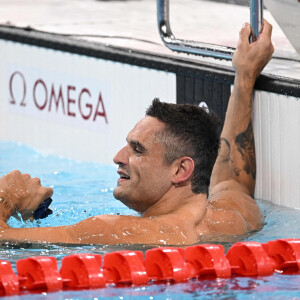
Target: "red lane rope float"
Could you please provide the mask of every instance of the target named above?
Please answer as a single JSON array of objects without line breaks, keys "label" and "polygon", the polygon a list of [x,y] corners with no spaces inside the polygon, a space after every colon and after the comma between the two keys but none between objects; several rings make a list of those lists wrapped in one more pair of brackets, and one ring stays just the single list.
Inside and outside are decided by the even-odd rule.
[{"label": "red lane rope float", "polygon": [[300,268],[300,240],[292,239],[279,239],[281,240],[270,241],[267,243],[262,245],[270,258],[274,261],[275,265],[275,269],[278,273],[291,274],[299,272]]},{"label": "red lane rope float", "polygon": [[64,286],[63,284],[64,289],[81,289],[96,288],[105,287],[106,283],[106,279],[104,277],[103,270],[101,270],[102,258],[100,254],[93,254],[79,253],[81,254],[70,255],[62,259],[62,263],[60,271],[61,277],[62,275]]},{"label": "red lane rope float", "polygon": [[190,275],[192,278],[196,278],[205,276],[223,278],[227,278],[231,277],[231,267],[228,260],[225,256],[223,246],[219,245],[207,244],[192,246],[186,248],[184,252],[185,261],[188,265]]},{"label": "red lane rope float", "polygon": [[156,248],[146,251],[145,260],[144,262],[147,274],[150,280],[155,281],[166,281],[183,282],[189,280],[189,274],[188,270],[187,265],[184,259],[184,249],[180,248],[166,247],[161,248]]},{"label": "red lane rope float", "polygon": [[62,290],[63,286],[62,278],[57,268],[57,260],[53,257],[38,256],[24,259],[18,260],[16,264],[18,274],[21,280],[19,284],[20,290],[29,290],[27,291],[36,290],[53,292]]},{"label": "red lane rope float", "polygon": [[10,262],[1,260],[0,263],[0,294],[1,296],[10,295],[18,295],[19,293],[19,281],[18,277],[14,272],[11,266]]},{"label": "red lane rope float", "polygon": [[300,274],[300,239],[280,239],[262,244],[255,242],[243,242],[235,243],[225,255],[223,246],[210,244],[196,245],[185,248],[165,247],[147,250],[144,258],[142,251],[120,251],[105,254],[103,260],[101,254],[92,254],[82,253],[67,256],[63,258],[60,270],[58,271],[56,258],[52,257],[40,256],[18,260],[16,264],[18,275],[15,274],[9,261],[0,261],[0,296],[15,295],[31,292],[54,292],[59,290],[102,288],[108,286],[141,286],[152,282],[156,283],[171,282],[184,282],[194,278],[198,279],[217,278],[229,278],[233,276],[267,276],[276,272],[282,274]]},{"label": "red lane rope float", "polygon": [[226,257],[233,268],[232,273],[236,275],[247,276],[267,276],[273,274],[275,267],[274,263],[265,251],[263,247],[260,243],[256,242],[240,242],[233,245],[227,252]]},{"label": "red lane rope float", "polygon": [[126,284],[138,286],[147,284],[149,280],[144,264],[143,257],[143,252],[139,251],[118,251],[120,252],[107,253],[104,257],[104,261],[103,270],[108,282],[118,284]]}]

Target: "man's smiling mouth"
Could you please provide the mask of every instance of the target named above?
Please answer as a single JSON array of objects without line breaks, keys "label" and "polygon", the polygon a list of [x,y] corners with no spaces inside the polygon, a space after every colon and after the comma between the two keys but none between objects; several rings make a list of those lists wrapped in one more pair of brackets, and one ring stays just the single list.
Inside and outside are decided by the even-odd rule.
[{"label": "man's smiling mouth", "polygon": [[118,183],[121,183],[122,182],[130,179],[130,177],[126,172],[119,170],[117,172],[120,176],[119,180],[118,178]]}]

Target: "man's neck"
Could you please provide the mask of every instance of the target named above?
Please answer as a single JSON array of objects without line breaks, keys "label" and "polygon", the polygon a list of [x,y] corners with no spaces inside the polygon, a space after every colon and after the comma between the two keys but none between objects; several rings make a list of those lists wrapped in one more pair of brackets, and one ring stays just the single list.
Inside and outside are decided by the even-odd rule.
[{"label": "man's neck", "polygon": [[[201,211],[206,208],[207,204],[207,196],[204,194],[195,194],[191,191],[190,187],[177,187],[173,186],[166,195],[145,211],[142,215],[142,217],[148,217],[157,216],[174,213],[179,213],[184,210],[190,208],[188,207],[194,208],[197,206],[197,213]],[[201,208],[198,209],[199,204]]]}]

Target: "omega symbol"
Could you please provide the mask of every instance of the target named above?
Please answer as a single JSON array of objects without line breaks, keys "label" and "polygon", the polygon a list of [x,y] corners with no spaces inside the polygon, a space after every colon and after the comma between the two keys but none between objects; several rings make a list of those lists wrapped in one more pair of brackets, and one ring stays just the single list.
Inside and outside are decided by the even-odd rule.
[{"label": "omega symbol", "polygon": [[10,104],[16,104],[17,102],[22,106],[26,106],[25,100],[26,92],[26,84],[25,79],[22,73],[18,71],[16,71],[11,75],[9,83],[10,99]]}]

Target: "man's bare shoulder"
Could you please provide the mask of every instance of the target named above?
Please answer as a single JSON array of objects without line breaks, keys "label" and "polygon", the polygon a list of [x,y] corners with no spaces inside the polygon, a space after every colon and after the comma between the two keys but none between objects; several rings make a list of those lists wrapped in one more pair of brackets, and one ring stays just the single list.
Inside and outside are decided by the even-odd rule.
[{"label": "man's bare shoulder", "polygon": [[[75,225],[74,232],[85,232],[85,235],[79,240],[83,243],[118,244],[151,244],[155,245],[160,244],[164,245],[191,244],[195,242],[197,238],[193,230],[191,230],[184,224],[186,223],[181,217],[176,214],[166,214],[164,215],[144,218],[144,217],[117,215],[101,215],[89,218]],[[81,230],[77,230],[79,226]]]},{"label": "man's bare shoulder", "polygon": [[254,199],[250,196],[242,185],[232,179],[227,181],[224,181],[216,185],[211,191],[209,199],[209,203],[205,217],[202,223],[202,229],[208,232],[215,232],[223,234],[244,234],[252,231],[261,229],[264,219],[259,207]]}]

